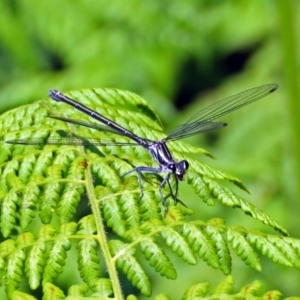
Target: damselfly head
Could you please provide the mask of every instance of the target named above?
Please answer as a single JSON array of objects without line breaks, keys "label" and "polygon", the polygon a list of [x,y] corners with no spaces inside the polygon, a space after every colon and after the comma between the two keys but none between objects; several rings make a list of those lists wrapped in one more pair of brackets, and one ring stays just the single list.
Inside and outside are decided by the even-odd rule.
[{"label": "damselfly head", "polygon": [[187,161],[185,160],[183,160],[177,163],[176,164],[176,168],[175,173],[177,177],[180,181],[182,181],[187,169],[189,168],[189,165]]}]

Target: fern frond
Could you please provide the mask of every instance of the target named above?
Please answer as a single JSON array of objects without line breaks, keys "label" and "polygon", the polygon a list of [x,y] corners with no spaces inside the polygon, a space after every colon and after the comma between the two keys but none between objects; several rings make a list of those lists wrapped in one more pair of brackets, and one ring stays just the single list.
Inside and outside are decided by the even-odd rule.
[{"label": "fern frond", "polygon": [[39,194],[40,196],[40,190],[38,186],[36,184],[37,178],[36,178],[32,181],[28,182],[28,183],[24,189],[23,197],[21,198],[20,205],[20,211],[19,209],[20,216],[20,225],[23,230],[31,223],[34,218],[36,214],[36,210]]},{"label": "fern frond", "polygon": [[96,240],[92,239],[83,239],[78,242],[78,253],[79,251],[78,265],[81,277],[86,284],[91,284],[93,285],[95,281],[100,275],[99,271],[100,261],[98,253],[98,245]]},{"label": "fern frond", "polygon": [[213,242],[211,240],[205,230],[199,230],[195,224],[189,223],[187,223],[183,225],[183,229],[182,233],[185,238],[189,243],[195,253],[197,253],[199,257],[203,259],[207,264],[214,268],[219,268],[219,261],[216,249]]},{"label": "fern frond", "polygon": [[[215,218],[208,221],[188,219],[193,212],[184,205],[189,199],[180,199],[175,206],[167,186],[163,191],[168,203],[168,211],[164,210],[158,190],[162,180],[160,174],[143,174],[142,183],[144,197],[140,198],[141,192],[136,172],[122,176],[137,166],[155,166],[155,162],[143,147],[115,146],[101,146],[90,147],[34,144],[28,146],[8,144],[0,142],[0,175],[1,231],[4,238],[0,245],[0,269],[5,275],[5,286],[9,298],[22,297],[18,290],[22,280],[26,280],[32,290],[43,287],[43,299],[69,299],[91,297],[124,299],[117,270],[123,272],[131,283],[144,295],[150,296],[152,288],[149,276],[143,267],[145,261],[161,276],[171,279],[177,278],[177,270],[171,259],[171,252],[188,264],[196,264],[198,259],[205,261],[208,266],[221,270],[225,274],[231,274],[232,250],[248,265],[256,270],[260,270],[259,253],[280,264],[300,268],[299,241],[291,238],[267,234],[237,226],[227,226],[224,220]],[[91,136],[95,139],[110,139],[117,142],[129,141],[126,137],[116,136],[111,133],[78,126],[47,117],[48,114],[91,121],[88,117],[56,103],[42,101],[8,112],[0,117],[1,139],[37,139],[45,141],[49,138],[57,138],[63,133],[82,137]],[[73,97],[143,137],[159,140],[165,137],[156,116],[144,100],[129,92],[106,89],[91,89],[68,93]],[[190,160],[191,166],[186,175],[189,182],[204,203],[212,206],[216,200],[230,207],[236,207],[267,225],[285,234],[285,230],[266,214],[214,180],[230,181],[242,189],[247,190],[237,178],[194,160]],[[78,261],[71,266],[77,270],[82,284],[71,283],[67,296],[53,282],[64,271],[67,257],[70,252]],[[209,153],[177,141],[169,144],[176,158],[184,160],[187,153]],[[201,283],[191,287],[184,295],[184,299],[194,299],[205,297],[208,292],[208,283]],[[215,298],[232,293],[233,282],[229,278],[215,289]],[[90,212],[78,221],[77,216],[85,210]],[[166,294],[160,294],[154,299],[170,299]],[[103,269],[107,270],[106,279],[101,273]],[[79,201],[83,211],[78,211]],[[136,297],[129,294],[128,299]]]},{"label": "fern frond", "polygon": [[170,279],[175,279],[177,276],[176,270],[171,262],[169,258],[163,250],[157,243],[154,237],[150,237],[146,238],[140,230],[133,229],[126,232],[125,238],[132,243],[140,241],[140,248],[145,258],[145,259],[149,261],[150,266],[154,268],[156,272],[160,273],[161,276],[164,276]]},{"label": "fern frond", "polygon": [[156,272],[160,273],[160,275],[170,279],[176,279],[177,277],[177,273],[172,263],[168,257],[165,253],[157,244],[153,239],[149,238],[150,239],[144,240],[140,243],[141,251],[145,256],[145,258],[149,261],[150,265],[154,268]]},{"label": "fern frond", "polygon": [[38,299],[26,293],[21,292],[17,291],[14,291],[12,294],[12,298],[10,299],[15,300],[38,300]]},{"label": "fern frond", "polygon": [[103,214],[103,218],[105,219],[107,226],[111,228],[118,236],[122,237],[124,234],[126,230],[126,226],[125,222],[122,218],[122,215],[121,210],[117,202],[118,198],[109,188],[102,186],[98,185],[95,190],[96,198],[101,200],[101,206]]},{"label": "fern frond", "polygon": [[14,229],[17,221],[17,212],[16,214],[17,209],[17,205],[19,201],[19,197],[18,193],[12,190],[6,194],[2,199],[1,212],[1,231],[4,237],[8,237],[13,229]]},{"label": "fern frond", "polygon": [[209,287],[208,283],[199,283],[192,286],[188,288],[183,297],[183,299],[187,300],[202,299],[208,299],[206,298],[215,299],[235,299],[246,300],[251,299],[255,300],[264,299],[269,299],[276,300],[280,299],[281,293],[275,290],[274,291],[270,291],[262,295],[258,295],[260,291],[261,287],[261,283],[259,281],[255,281],[252,283],[242,288],[241,288],[240,292],[236,293],[234,291],[234,285],[233,287],[234,282],[232,276],[229,276],[223,280],[212,292],[209,291]]},{"label": "fern frond", "polygon": [[41,281],[46,259],[47,245],[44,240],[37,240],[32,247],[29,252],[25,263],[25,271],[30,287],[34,290],[39,286]]},{"label": "fern frond", "polygon": [[183,299],[186,300],[196,299],[200,299],[206,295],[208,291],[209,286],[208,283],[202,283],[194,285],[187,290],[183,296]]},{"label": "fern frond", "polygon": [[219,170],[217,170],[210,166],[201,162],[197,161],[193,161],[192,165],[191,166],[191,170],[211,179],[215,179],[226,180],[234,183],[235,185],[248,193],[250,193],[249,192],[242,182],[237,178],[233,176]]},{"label": "fern frond", "polygon": [[239,208],[247,214],[280,232],[285,235],[288,235],[287,231],[265,213],[250,203],[240,197],[234,193],[226,187],[219,185],[216,181],[212,180],[208,177],[203,175],[196,172],[191,171],[188,175],[188,180],[191,184],[199,196],[204,198],[202,200],[210,205],[214,205],[214,200],[217,200],[226,205],[233,208]]},{"label": "fern frond", "polygon": [[261,271],[261,265],[257,254],[247,239],[247,233],[242,227],[236,228],[238,230],[233,230],[232,226],[227,232],[227,240],[232,243],[233,248],[237,251],[236,252],[242,259],[247,264],[254,269],[258,270],[256,271]]},{"label": "fern frond", "polygon": [[299,250],[294,247],[298,244],[298,240],[290,238],[283,238],[279,236],[266,235],[262,233],[257,230],[253,230],[247,233],[247,239],[260,250],[261,253],[271,259],[275,262],[287,266],[293,266],[299,268],[300,266],[299,262],[300,256]]},{"label": "fern frond", "polygon": [[232,292],[234,288],[234,281],[232,276],[227,276],[224,280],[219,283],[214,290],[214,293],[219,294],[227,294]]},{"label": "fern frond", "polygon": [[78,266],[81,277],[86,284],[93,285],[97,281],[100,275],[99,271],[100,259],[98,253],[98,248],[99,246],[97,242],[93,237],[93,236],[96,231],[96,226],[94,217],[91,215],[83,218],[79,223],[79,228],[77,234],[83,237],[78,241]]},{"label": "fern frond", "polygon": [[59,182],[62,178],[62,173],[61,175],[62,168],[58,165],[54,165],[52,166],[47,168],[47,172],[52,179],[54,179],[54,181],[48,182],[47,181],[44,183],[43,192],[40,198],[40,203],[39,207],[40,211],[40,215],[41,221],[45,224],[49,224],[51,221],[53,217],[53,213],[55,212],[55,209],[60,198],[61,188],[62,188],[60,183]]},{"label": "fern frond", "polygon": [[92,288],[93,292],[92,297],[108,298],[113,295],[113,291],[112,287],[111,282],[109,279],[105,278],[101,278],[94,283]]},{"label": "fern frond", "polygon": [[9,296],[10,297],[14,291],[18,288],[22,280],[23,270],[25,260],[26,256],[23,249],[16,248],[9,256],[8,262],[6,268],[6,283],[5,281],[6,292]]},{"label": "fern frond", "polygon": [[262,284],[257,280],[256,280],[249,284],[244,287],[242,287],[239,293],[240,294],[244,296],[252,296],[258,293],[262,287]]},{"label": "fern frond", "polygon": [[218,256],[220,271],[221,269],[223,273],[227,275],[231,273],[231,257],[227,242],[223,234],[222,225],[220,229],[220,227],[218,223],[216,227],[215,224],[214,224],[216,220],[215,219],[210,222],[206,228],[206,232],[213,242],[216,249],[216,252]]},{"label": "fern frond", "polygon": [[87,284],[81,284],[79,285],[72,285],[68,290],[68,297],[65,299],[71,299],[69,300],[76,298],[74,299],[83,298],[83,300],[85,296],[89,290],[89,288]]},{"label": "fern frond", "polygon": [[185,261],[192,265],[196,264],[196,259],[189,245],[181,235],[175,230],[171,228],[166,228],[161,232],[161,236],[167,245],[167,246],[171,248],[173,252],[175,252],[178,256],[183,258],[184,260]]},{"label": "fern frond", "polygon": [[63,291],[58,287],[53,284],[49,283],[45,283],[43,287],[44,299],[52,299],[61,300],[65,299],[65,295]]},{"label": "fern frond", "polygon": [[44,271],[43,278],[44,283],[48,282],[52,282],[63,270],[63,269],[67,255],[67,251],[69,251],[71,247],[71,243],[68,237],[75,232],[76,228],[76,224],[72,223],[70,224],[64,224],[61,231],[56,236],[54,241],[51,245],[51,249],[48,252],[48,256]]},{"label": "fern frond", "polygon": [[[169,148],[170,148],[172,152],[185,153],[202,154],[207,156],[211,158],[214,158],[212,154],[205,149],[204,149],[187,144],[180,141],[171,141],[173,142],[169,143]],[[179,160],[179,155],[178,158]]]},{"label": "fern frond", "polygon": [[110,240],[109,245],[111,252],[115,257],[117,267],[124,272],[124,273],[134,286],[136,286],[144,295],[149,296],[151,295],[151,284],[149,278],[146,274],[143,269],[134,256],[135,251],[134,248],[128,248],[125,244],[120,241],[116,240]]}]

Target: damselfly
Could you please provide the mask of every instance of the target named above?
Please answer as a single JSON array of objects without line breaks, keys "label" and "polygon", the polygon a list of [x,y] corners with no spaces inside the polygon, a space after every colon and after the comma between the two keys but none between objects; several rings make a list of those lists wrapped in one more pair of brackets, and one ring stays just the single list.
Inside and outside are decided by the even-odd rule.
[{"label": "damselfly", "polygon": [[[167,137],[161,140],[157,141],[141,137],[104,116],[70,98],[57,90],[50,90],[50,96],[54,101],[63,102],[86,114],[105,125],[97,125],[88,122],[56,116],[49,117],[70,123],[92,128],[103,131],[107,131],[118,135],[125,136],[134,141],[129,143],[115,143],[115,145],[125,145],[142,146],[148,151],[157,163],[158,167],[138,166],[123,175],[123,176],[136,171],[141,192],[140,197],[143,197],[142,179],[141,174],[146,172],[155,173],[162,173],[166,174],[160,183],[159,190],[164,206],[167,206],[165,197],[162,190],[167,183],[171,194],[176,204],[178,191],[178,181],[182,181],[186,172],[189,168],[189,164],[187,160],[183,160],[176,162],[168,148],[167,143],[201,133],[221,128],[228,124],[220,122],[212,122],[216,119],[235,110],[262,98],[273,92],[278,88],[278,84],[268,84],[253,88],[223,99],[208,106],[194,115],[185,123],[172,130]],[[72,137],[65,137],[62,139],[50,139],[45,141],[37,140],[12,140],[6,141],[6,143],[27,145],[40,144],[71,145],[93,145],[93,142],[83,143],[83,141]],[[175,181],[175,191],[171,189],[170,178],[173,174]],[[114,145],[114,142],[110,143],[100,141],[94,145]]]}]

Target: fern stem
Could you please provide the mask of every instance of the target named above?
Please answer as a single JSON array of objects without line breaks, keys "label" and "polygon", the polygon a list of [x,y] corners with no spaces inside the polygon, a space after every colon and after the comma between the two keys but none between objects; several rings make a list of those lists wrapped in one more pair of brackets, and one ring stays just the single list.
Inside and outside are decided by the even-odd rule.
[{"label": "fern stem", "polygon": [[[287,139],[285,144],[290,147],[286,149],[286,153],[290,155],[287,159],[292,160],[289,165],[293,166],[292,174],[288,176],[292,189],[290,199],[297,199],[300,194],[300,145],[299,136],[300,120],[299,116],[300,112],[300,103],[299,99],[300,91],[299,83],[300,81],[298,68],[299,60],[297,56],[297,51],[296,18],[295,16],[296,10],[294,6],[298,5],[294,1],[288,0],[278,0],[277,5],[279,21],[279,28],[281,31],[281,41],[283,65],[283,69],[285,73],[285,82],[286,90],[285,109],[287,112],[288,121],[284,123],[289,126],[286,130],[287,134],[286,137]],[[295,207],[297,202],[293,200],[290,206],[291,211],[299,211],[299,207]],[[297,228],[297,221],[294,217],[296,224],[291,224],[292,228]]]},{"label": "fern stem", "polygon": [[93,181],[92,174],[90,170],[90,166],[88,166],[86,170],[86,189],[88,197],[95,220],[97,231],[97,239],[100,245],[105,261],[107,269],[112,285],[114,296],[114,298],[120,300],[124,299],[123,296],[120,283],[115,264],[113,260],[109,250],[108,243],[101,214],[101,210],[99,208],[99,203],[96,198],[94,191]]}]

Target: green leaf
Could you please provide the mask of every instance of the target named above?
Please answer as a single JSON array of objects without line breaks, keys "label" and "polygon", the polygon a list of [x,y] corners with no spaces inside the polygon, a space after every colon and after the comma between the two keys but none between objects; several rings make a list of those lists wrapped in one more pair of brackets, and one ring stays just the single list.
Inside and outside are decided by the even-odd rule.
[{"label": "green leaf", "polygon": [[9,296],[10,297],[14,291],[18,288],[20,284],[22,279],[23,269],[25,258],[25,254],[23,250],[17,248],[16,250],[9,255],[6,270],[6,292]]},{"label": "green leaf", "polygon": [[202,258],[209,265],[215,268],[219,268],[219,263],[217,254],[217,250],[213,242],[202,228],[198,228],[195,224],[184,224],[182,233],[192,248],[194,252],[198,254],[200,258]]},{"label": "green leaf", "polygon": [[[176,279],[178,270],[169,257],[171,250],[187,264],[197,264],[197,257],[206,262],[208,266],[219,269],[225,274],[230,274],[232,261],[229,245],[245,263],[257,270],[261,268],[258,257],[257,249],[276,263],[300,268],[299,241],[291,238],[266,234],[236,226],[227,226],[224,219],[214,218],[207,222],[193,218],[193,211],[185,206],[187,195],[182,195],[175,206],[167,184],[161,191],[167,199],[168,210],[164,210],[159,190],[164,174],[145,173],[141,178],[143,198],[136,172],[124,175],[138,166],[158,166],[143,147],[113,146],[102,145],[84,148],[81,144],[68,146],[38,143],[29,146],[1,143],[0,197],[1,205],[1,229],[4,239],[0,246],[0,267],[4,275],[7,294],[12,298],[24,279],[32,290],[43,287],[45,298],[66,298],[62,290],[53,283],[65,269],[68,253],[77,260],[78,277],[84,284],[71,283],[67,298],[106,297],[124,298],[117,270],[121,270],[132,284],[144,295],[150,296],[152,289],[150,276],[144,267],[144,261],[148,262],[155,272],[169,279]],[[11,139],[26,139],[30,141],[53,139],[68,136],[91,138],[98,141],[130,142],[128,138],[97,129],[98,124],[87,116],[64,104],[44,100],[7,113],[0,117],[1,134],[4,141]],[[108,89],[90,89],[67,93],[72,97],[87,105],[140,136],[159,141],[165,137],[156,116],[146,102],[138,96],[130,92]],[[229,181],[246,191],[242,183],[236,178],[198,161],[189,159],[191,167],[186,174],[187,180],[206,204],[213,205],[216,200],[230,207],[236,207],[264,223],[286,234],[285,230],[266,214],[216,181]],[[170,150],[178,160],[186,159],[189,153],[208,153],[178,141],[170,144]],[[208,293],[208,283],[199,283],[188,288],[183,299],[195,299],[203,297]],[[230,299],[233,283],[229,277],[217,286],[215,296]],[[83,122],[94,122],[93,128],[89,128],[47,117],[50,113],[65,118],[79,119]],[[161,293],[155,298],[168,299],[166,294]],[[175,189],[175,180],[171,177],[170,186]],[[101,271],[106,269],[108,278],[103,278]],[[71,248],[76,243],[77,250]]]},{"label": "green leaf", "polygon": [[79,229],[77,232],[81,237],[77,244],[78,252],[78,266],[82,280],[89,285],[94,285],[98,281],[99,275],[100,258],[98,254],[98,245],[97,241],[93,237],[93,235],[96,231],[95,225],[95,220],[93,216],[88,216],[79,221]]},{"label": "green leaf", "polygon": [[78,265],[81,277],[84,281],[85,282],[90,285],[94,285],[95,280],[96,281],[100,274],[99,273],[100,259],[98,253],[98,245],[95,239],[83,239],[78,242],[78,250],[79,254],[78,261]]},{"label": "green leaf", "polygon": [[160,275],[164,276],[170,279],[175,279],[177,276],[176,270],[168,257],[161,247],[157,243],[154,237],[145,237],[139,230],[133,229],[134,230],[127,231],[125,237],[129,241],[133,243],[140,241],[139,243],[141,251],[146,259],[150,262],[150,266],[154,268],[156,272],[160,273]]},{"label": "green leaf", "polygon": [[188,180],[192,185],[195,189],[196,193],[201,197],[202,197],[204,202],[206,202],[210,205],[214,205],[214,200],[217,200],[226,205],[233,208],[239,208],[247,214],[280,232],[285,235],[288,235],[287,231],[265,213],[250,203],[246,201],[234,193],[229,189],[220,185],[215,181],[206,176],[198,175],[194,172],[190,172],[188,175]]},{"label": "green leaf", "polygon": [[172,299],[165,294],[161,294],[157,295],[154,299],[155,300],[170,300]]},{"label": "green leaf", "polygon": [[4,241],[0,244],[0,257],[3,258],[7,257],[8,256],[15,251],[16,247],[16,243],[15,241],[11,239],[8,239]]},{"label": "green leaf", "polygon": [[159,273],[163,276],[165,276],[170,279],[176,279],[177,275],[176,270],[168,257],[162,249],[155,243],[153,239],[146,239],[141,242],[140,247],[141,245],[141,250],[145,257],[149,262],[152,267],[154,267],[155,271]]},{"label": "green leaf", "polygon": [[36,181],[30,181],[26,186],[23,193],[23,197],[21,198],[20,211],[20,224],[22,229],[24,230],[32,221],[36,214],[37,206],[38,202],[38,198],[40,194],[40,190],[36,184]]},{"label": "green leaf", "polygon": [[71,300],[75,298],[84,298],[84,297],[89,290],[89,288],[87,284],[82,284],[78,285],[72,285],[68,290],[68,296],[65,298]]},{"label": "green leaf", "polygon": [[11,298],[13,300],[36,300],[38,299],[26,293],[18,291],[14,291]]},{"label": "green leaf", "polygon": [[274,291],[270,291],[264,294],[262,298],[265,299],[277,300],[281,299],[282,293],[276,290],[272,290]]},{"label": "green leaf", "polygon": [[52,282],[63,270],[63,266],[65,265],[65,261],[67,256],[67,251],[69,251],[71,247],[71,244],[68,238],[63,235],[58,235],[55,240],[55,241],[52,246],[51,244],[51,249],[48,253],[48,256],[44,271],[43,280],[45,282]]},{"label": "green leaf", "polygon": [[44,294],[43,299],[48,300],[56,299],[58,300],[62,299],[61,300],[65,299],[65,296],[62,290],[53,284],[49,283],[45,283],[43,289]]},{"label": "green leaf", "polygon": [[185,300],[200,299],[206,295],[208,291],[209,285],[208,287],[208,283],[199,283],[201,284],[197,284],[190,287],[189,288],[184,294],[183,299]]},{"label": "green leaf", "polygon": [[1,231],[4,237],[8,237],[13,229],[15,228],[17,215],[16,212],[17,208],[17,204],[19,201],[19,197],[18,193],[14,191],[10,191],[2,198],[1,215]]},{"label": "green leaf", "polygon": [[227,231],[227,240],[232,243],[233,248],[235,249],[237,254],[249,265],[254,269],[258,270],[256,271],[261,271],[261,265],[257,255],[254,250],[251,246],[247,239],[247,232],[242,228],[235,228],[233,227]]},{"label": "green leaf", "polygon": [[137,261],[134,255],[136,251],[132,248],[127,248],[125,251],[126,244],[116,240],[111,240],[109,243],[110,250],[112,254],[116,257],[116,266],[123,271],[131,282],[135,286],[140,290],[143,295],[150,296],[151,294],[151,285],[150,281],[148,277],[140,265]]},{"label": "green leaf", "polygon": [[105,278],[101,278],[96,282],[95,283],[92,288],[94,292],[92,295],[94,297],[108,297],[113,295],[113,292],[111,282],[109,279]]},{"label": "green leaf", "polygon": [[281,241],[280,237],[266,237],[265,234],[259,232],[256,230],[247,234],[247,238],[249,242],[255,245],[261,252],[264,255],[276,262],[286,266],[291,266],[294,264],[291,262],[299,260],[299,256],[289,244]]},{"label": "green leaf", "polygon": [[257,294],[260,290],[262,286],[262,284],[257,280],[255,280],[255,281],[250,284],[249,284],[241,289],[239,294],[243,295],[244,296],[253,296]]},{"label": "green leaf", "polygon": [[196,173],[200,176],[205,176],[211,179],[227,180],[228,181],[232,182],[237,186],[248,193],[250,192],[247,189],[239,179],[231,175],[225,173],[219,170],[217,170],[206,164],[205,163],[194,160],[193,160],[191,164],[191,170]]},{"label": "green leaf", "polygon": [[163,239],[166,243],[172,250],[174,252],[180,257],[181,257],[187,262],[192,265],[196,264],[196,259],[189,245],[185,240],[178,232],[171,228],[167,228],[164,230],[162,230],[161,235]]},{"label": "green leaf", "polygon": [[114,194],[109,188],[102,186],[97,186],[97,188],[95,192],[97,199],[100,199],[101,203],[101,207],[103,212],[103,216],[105,220],[108,227],[112,228],[112,229],[117,235],[122,236],[123,236],[126,230],[126,226],[125,221],[122,217],[121,209],[118,204],[117,199],[118,201],[118,197],[114,195]]},{"label": "green leaf", "polygon": [[234,288],[234,280],[232,276],[230,275],[229,275],[221,282],[216,286],[215,290],[214,290],[216,294],[228,294],[233,292]]},{"label": "green leaf", "polygon": [[30,287],[34,290],[39,286],[41,280],[45,265],[46,257],[45,255],[47,251],[47,246],[44,240],[39,240],[41,241],[36,242],[32,248],[30,250],[26,260],[25,271],[28,278],[29,283]]},{"label": "green leaf", "polygon": [[227,275],[231,273],[231,263],[232,265],[231,257],[227,243],[224,237],[220,231],[220,230],[219,226],[214,226],[214,222],[215,220],[211,221],[212,225],[209,224],[206,228],[206,232],[209,237],[211,238],[214,243],[217,253],[219,261],[219,266],[223,273]]}]

